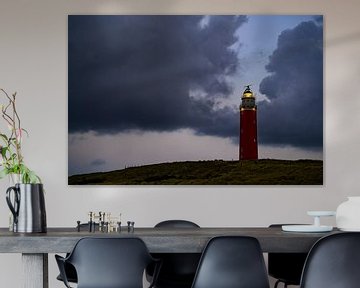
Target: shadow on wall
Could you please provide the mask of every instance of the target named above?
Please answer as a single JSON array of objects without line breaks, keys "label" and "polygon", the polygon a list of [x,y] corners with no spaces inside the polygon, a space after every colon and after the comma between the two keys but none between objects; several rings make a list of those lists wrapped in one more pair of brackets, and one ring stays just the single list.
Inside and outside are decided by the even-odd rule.
[{"label": "shadow on wall", "polygon": [[337,46],[343,44],[348,44],[349,42],[353,42],[360,41],[360,32],[356,32],[348,35],[344,35],[333,39],[328,40],[326,43],[326,47],[327,47]]}]

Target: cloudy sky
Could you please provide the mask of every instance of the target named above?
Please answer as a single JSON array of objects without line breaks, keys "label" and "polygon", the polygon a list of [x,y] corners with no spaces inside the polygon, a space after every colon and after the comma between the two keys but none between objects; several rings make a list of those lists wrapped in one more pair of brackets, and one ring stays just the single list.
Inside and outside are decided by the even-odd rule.
[{"label": "cloudy sky", "polygon": [[322,17],[318,16],[98,16],[83,16],[71,15],[68,20],[68,75],[69,175],[98,171],[115,170],[130,166],[177,161],[215,159],[238,160],[239,126],[239,104],[244,85],[251,84],[257,98],[258,110],[259,157],[283,159],[323,159],[323,36]]}]

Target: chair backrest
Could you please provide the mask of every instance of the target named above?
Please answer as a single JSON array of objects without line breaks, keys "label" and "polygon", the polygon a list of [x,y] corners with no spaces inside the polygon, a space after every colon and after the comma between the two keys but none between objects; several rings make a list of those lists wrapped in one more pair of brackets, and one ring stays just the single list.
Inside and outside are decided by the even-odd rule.
[{"label": "chair backrest", "polygon": [[204,250],[195,277],[192,288],[268,288],[269,284],[265,264],[260,245],[256,238],[244,236],[219,236],[211,239]]},{"label": "chair backrest", "polygon": [[306,261],[301,281],[301,288],[356,288],[360,287],[360,232],[349,232],[347,233],[343,233],[333,234],[322,238],[316,242],[310,251]]},{"label": "chair backrest", "polygon": [[[163,287],[187,287],[187,288],[191,287],[201,255],[200,253],[158,253],[153,256],[162,260],[162,266],[159,274],[157,280],[156,287],[162,288]],[[173,229],[180,228],[200,228],[200,226],[193,222],[186,220],[168,220],[157,223],[154,228],[169,228]],[[152,271],[149,269],[147,274],[152,275]]]},{"label": "chair backrest", "polygon": [[140,238],[82,238],[77,243],[67,260],[70,263],[75,267],[78,279],[78,288],[86,287],[117,288],[130,288],[143,287],[143,274],[145,269],[153,260],[149,253],[145,244]]},{"label": "chair backrest", "polygon": [[154,227],[157,228],[200,228],[200,226],[193,222],[186,220],[166,220],[156,224]]}]

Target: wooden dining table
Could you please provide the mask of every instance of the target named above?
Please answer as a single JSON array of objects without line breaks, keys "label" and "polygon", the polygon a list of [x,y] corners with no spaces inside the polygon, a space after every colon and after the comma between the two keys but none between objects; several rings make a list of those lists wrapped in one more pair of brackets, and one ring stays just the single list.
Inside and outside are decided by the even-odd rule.
[{"label": "wooden dining table", "polygon": [[77,241],[84,237],[139,237],[145,242],[148,248],[151,253],[201,253],[209,239],[216,236],[227,235],[234,235],[251,236],[257,238],[264,253],[273,252],[285,253],[290,252],[297,253],[308,252],[314,243],[320,238],[333,233],[339,233],[336,229],[331,232],[323,233],[311,233],[283,232],[280,227],[233,227],[211,228],[135,228],[134,231],[128,231],[127,227],[123,227],[121,231],[108,233],[99,231],[91,232],[86,229],[79,231],[75,228],[48,228],[47,233],[29,233],[25,234],[9,232],[7,228],[0,228],[0,253],[22,253],[23,288],[48,288],[48,253],[66,253],[71,251]]}]

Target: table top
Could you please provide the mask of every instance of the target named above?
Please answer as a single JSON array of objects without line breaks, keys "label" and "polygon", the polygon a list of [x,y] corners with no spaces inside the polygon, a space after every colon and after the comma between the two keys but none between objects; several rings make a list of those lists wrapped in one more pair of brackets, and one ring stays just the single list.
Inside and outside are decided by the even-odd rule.
[{"label": "table top", "polygon": [[120,232],[105,233],[100,231],[94,232],[84,231],[78,232],[76,228],[48,228],[48,233],[28,233],[24,234],[20,233],[9,232],[7,228],[0,228],[0,253],[61,253],[70,252],[79,239],[85,237],[139,237],[145,242],[150,252],[155,253],[201,253],[204,247],[210,238],[223,235],[232,235],[251,236],[258,239],[262,248],[263,252],[292,252],[296,253],[303,252],[308,252],[314,243],[322,237],[331,234],[340,232],[335,229],[331,232],[325,233],[306,233],[282,232],[281,227],[263,228],[224,227],[222,228],[135,228],[133,232],[128,232],[126,227]]}]

